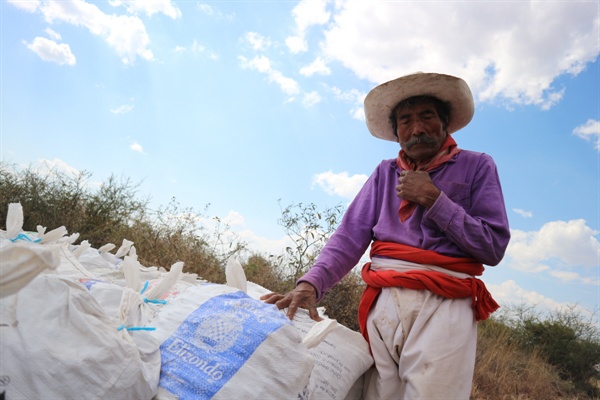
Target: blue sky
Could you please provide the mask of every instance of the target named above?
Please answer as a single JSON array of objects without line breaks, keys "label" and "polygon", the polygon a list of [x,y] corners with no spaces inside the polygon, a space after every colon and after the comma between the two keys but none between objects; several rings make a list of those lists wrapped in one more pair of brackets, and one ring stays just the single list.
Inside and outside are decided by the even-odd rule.
[{"label": "blue sky", "polygon": [[281,205],[313,202],[322,208],[348,204],[380,160],[396,157],[399,145],[373,138],[366,128],[362,103],[369,90],[380,83],[417,70],[461,75],[471,87],[477,104],[473,122],[453,136],[461,148],[490,153],[498,165],[513,235],[506,257],[498,267],[487,269],[483,279],[501,304],[526,302],[550,308],[576,304],[594,312],[600,305],[600,64],[600,3],[596,1],[474,1],[416,2],[344,1],[171,1],[167,0],[49,1],[1,1],[0,154],[2,162],[92,172],[92,184],[116,174],[140,183],[140,194],[150,196],[153,206],[166,205],[174,196],[182,206],[203,210],[228,222],[234,231],[258,251],[279,254],[287,242],[277,221]]}]

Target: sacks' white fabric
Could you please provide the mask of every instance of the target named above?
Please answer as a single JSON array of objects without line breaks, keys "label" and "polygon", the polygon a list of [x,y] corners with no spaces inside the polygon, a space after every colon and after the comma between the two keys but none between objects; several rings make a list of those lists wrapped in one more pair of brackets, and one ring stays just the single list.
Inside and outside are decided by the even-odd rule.
[{"label": "sacks' white fabric", "polygon": [[18,235],[22,230],[23,223],[24,219],[22,205],[19,203],[10,203],[8,206],[6,225],[7,229],[6,234],[6,239],[12,239]]},{"label": "sacks' white fabric", "polygon": [[122,257],[130,252],[130,250],[134,242],[130,241],[124,238],[121,246],[117,251],[115,255],[117,258]]},{"label": "sacks' white fabric", "polygon": [[89,291],[92,296],[98,303],[109,317],[114,318],[118,321],[118,324],[127,327],[146,327],[148,323],[154,316],[157,310],[152,306],[145,303],[142,296],[130,288],[121,286],[113,283],[100,281],[101,280],[83,278],[79,280]]},{"label": "sacks' white fabric", "polygon": [[238,260],[233,257],[230,257],[226,265],[226,281],[228,286],[235,288],[242,291],[242,292],[247,293],[247,281],[245,273],[242,266]]},{"label": "sacks' white fabric", "polygon": [[60,257],[55,249],[43,247],[39,245],[26,242],[20,242],[12,243],[6,239],[0,247],[0,298],[14,294],[36,277],[42,271],[48,269],[55,269],[59,263]]},{"label": "sacks' white fabric", "polygon": [[59,275],[73,279],[86,278],[95,278],[95,275],[86,269],[73,254],[69,247],[71,245],[64,243],[58,243],[54,244],[44,245],[45,247],[57,249],[60,259],[59,265],[57,266],[56,271]]},{"label": "sacks' white fabric", "polygon": [[[350,390],[369,368],[373,362],[367,343],[360,333],[353,331],[335,321],[335,328],[331,330],[320,344],[309,350],[315,364],[313,371],[310,377],[310,383],[302,398],[312,400],[332,400],[345,399]],[[306,336],[317,322],[311,319],[307,310],[299,309],[294,317],[293,324],[302,336]]]},{"label": "sacks' white fabric", "polygon": [[40,231],[44,232],[40,235],[39,235],[41,239],[41,243],[47,244],[55,242],[64,239],[64,242],[70,244],[74,242],[79,236],[79,234],[75,234],[68,238],[63,237],[68,233],[66,227],[62,226],[49,232],[45,233],[45,229],[38,230],[38,235]]},{"label": "sacks' white fabric", "polygon": [[78,260],[82,254],[87,250],[91,248],[91,244],[87,240],[83,240],[79,246],[77,246],[77,248],[73,250],[73,254]]},{"label": "sacks' white fabric", "polygon": [[[318,323],[310,318],[307,309],[298,309],[293,321],[294,325],[301,337],[305,338],[312,345],[313,341],[320,343],[308,350],[315,363],[313,371],[310,377],[310,383],[299,398],[303,400],[325,400],[360,399],[364,374],[373,363],[367,342],[359,333],[351,330],[333,320],[326,320],[322,323]],[[248,282],[248,294],[252,297],[257,299],[270,291],[252,282]],[[324,310],[320,307],[318,310],[321,317],[327,318],[324,314]],[[287,312],[286,308],[283,313]]]},{"label": "sacks' white fabric", "polygon": [[8,378],[8,385],[2,387],[8,399],[40,399],[44,398],[63,399],[149,399],[155,394],[160,370],[160,356],[157,341],[146,332],[136,332],[118,331],[117,319],[109,318],[82,285],[56,275],[42,274],[15,295],[0,300],[0,308],[16,298],[16,316],[18,323],[15,327],[0,321],[0,375]]},{"label": "sacks' white fabric", "polygon": [[163,299],[163,296],[169,292],[180,280],[182,276],[183,272],[182,271],[184,264],[183,262],[178,262],[172,265],[168,273],[162,275],[161,279],[157,283],[151,287],[148,287],[144,293],[145,297],[151,300],[159,299]]},{"label": "sacks' white fabric", "polygon": [[323,318],[322,320],[313,325],[307,334],[303,337],[303,342],[307,347],[309,349],[313,348],[319,345],[325,338],[325,337],[335,329],[337,325],[337,321],[327,318]]},{"label": "sacks' white fabric", "polygon": [[296,399],[308,382],[313,365],[313,361],[296,330],[285,316],[274,307],[253,299],[242,292],[224,285],[205,284],[189,288],[165,305],[150,324],[158,329],[153,333],[161,345],[162,366],[157,399],[179,398],[184,399]]}]

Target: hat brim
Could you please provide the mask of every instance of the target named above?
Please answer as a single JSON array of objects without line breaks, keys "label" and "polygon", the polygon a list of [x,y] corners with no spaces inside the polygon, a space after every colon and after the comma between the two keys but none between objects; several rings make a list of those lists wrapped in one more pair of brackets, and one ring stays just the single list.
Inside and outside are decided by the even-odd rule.
[{"label": "hat brim", "polygon": [[474,112],[474,103],[472,94],[466,82],[460,78],[448,75],[433,73],[416,73],[395,79],[380,85],[371,90],[365,99],[364,105],[367,127],[373,136],[386,140],[398,142],[389,118],[392,110],[399,102],[414,96],[432,96],[449,103],[451,107],[451,114],[447,129],[447,133],[453,133],[465,127],[472,119]]}]

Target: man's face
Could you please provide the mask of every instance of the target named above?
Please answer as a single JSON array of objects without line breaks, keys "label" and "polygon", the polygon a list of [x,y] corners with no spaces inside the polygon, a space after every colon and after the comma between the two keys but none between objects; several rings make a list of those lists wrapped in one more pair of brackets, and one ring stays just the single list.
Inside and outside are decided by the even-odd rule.
[{"label": "man's face", "polygon": [[437,112],[433,102],[425,100],[416,103],[416,104],[398,109],[396,115],[398,141],[401,147],[405,152],[413,161],[418,162],[426,160],[432,157],[438,152],[445,140],[447,135],[446,130]]}]

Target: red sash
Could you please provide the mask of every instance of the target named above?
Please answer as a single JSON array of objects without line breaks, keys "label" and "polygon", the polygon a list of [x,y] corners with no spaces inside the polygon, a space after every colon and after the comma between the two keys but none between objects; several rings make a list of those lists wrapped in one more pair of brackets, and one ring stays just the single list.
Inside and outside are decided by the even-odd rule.
[{"label": "red sash", "polygon": [[[359,325],[363,336],[369,341],[366,326],[367,317],[383,287],[402,287],[417,290],[428,290],[446,298],[472,298],[472,305],[477,321],[487,319],[499,306],[488,291],[483,281],[476,278],[457,278],[438,271],[415,270],[404,272],[399,272],[390,270],[378,271],[370,270],[370,262],[365,264],[362,270],[362,277],[367,285],[360,302],[358,314]],[[445,256],[433,251],[420,249],[397,243],[374,241],[371,247],[371,256],[384,256],[416,263],[436,265],[452,271],[466,273],[470,275],[481,275],[484,269],[482,263],[470,258],[459,258]]]}]

